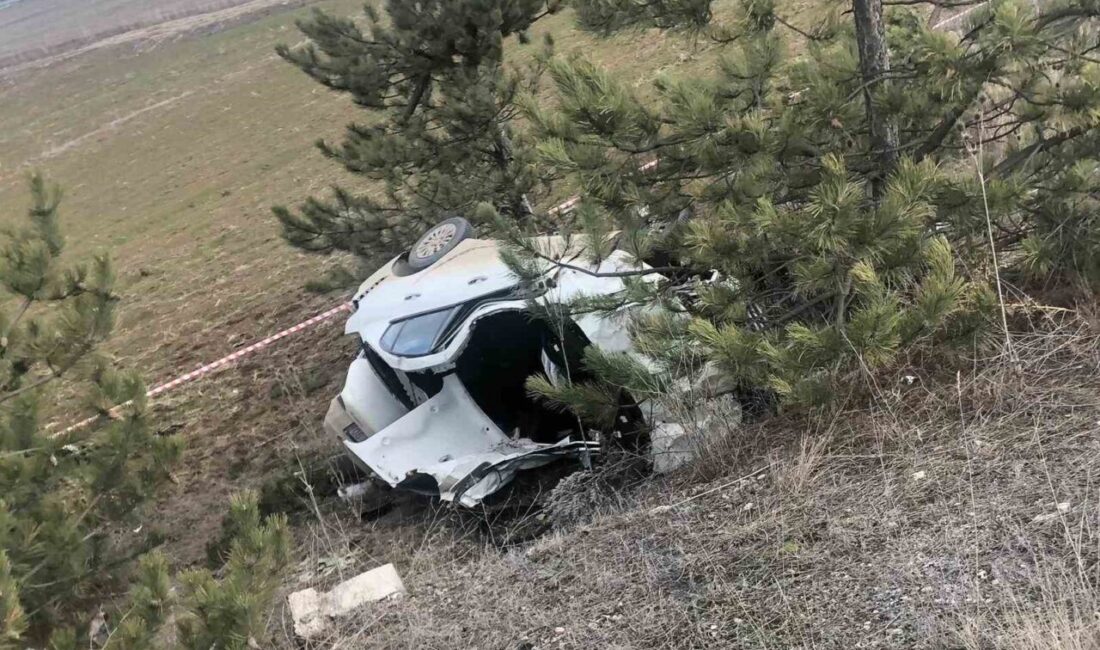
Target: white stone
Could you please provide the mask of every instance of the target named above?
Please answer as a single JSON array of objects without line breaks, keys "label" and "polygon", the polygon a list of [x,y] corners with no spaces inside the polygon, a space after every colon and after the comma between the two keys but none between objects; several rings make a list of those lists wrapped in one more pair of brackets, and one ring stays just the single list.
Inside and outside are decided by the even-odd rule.
[{"label": "white stone", "polygon": [[319,593],[313,588],[306,589],[291,593],[288,597],[288,603],[294,623],[295,634],[302,638],[307,639],[319,636],[324,630],[327,624],[325,617],[320,614],[322,606],[322,600]]},{"label": "white stone", "polygon": [[653,472],[660,474],[669,473],[691,462],[696,456],[696,444],[692,437],[680,423],[660,423],[653,430],[651,434],[651,451],[653,462]]},{"label": "white stone", "polygon": [[402,581],[393,564],[387,564],[356,576],[337,585],[327,593],[321,593],[311,588],[292,593],[287,598],[294,624],[295,634],[306,639],[315,638],[323,633],[332,619],[348,614],[366,603],[379,601],[389,597],[407,593]]}]

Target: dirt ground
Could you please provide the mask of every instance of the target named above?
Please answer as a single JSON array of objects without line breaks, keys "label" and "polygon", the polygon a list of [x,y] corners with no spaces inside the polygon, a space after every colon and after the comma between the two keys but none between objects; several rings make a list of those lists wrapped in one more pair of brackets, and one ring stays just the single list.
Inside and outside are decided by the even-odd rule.
[{"label": "dirt ground", "polygon": [[102,49],[125,47],[140,50],[154,48],[166,42],[203,30],[222,30],[262,15],[305,4],[311,0],[163,0],[153,3],[136,0],[18,0],[0,4],[0,76],[31,67],[44,67],[65,59]]},{"label": "dirt ground", "polygon": [[[532,543],[501,548],[482,532],[429,512],[395,513],[369,524],[324,522],[303,539],[305,561],[292,588],[328,586],[357,567],[394,561],[410,592],[404,599],[373,606],[352,618],[317,647],[432,648],[933,648],[1094,649],[1099,647],[1100,497],[1094,476],[1100,460],[1100,339],[1079,324],[1016,340],[1021,365],[983,355],[938,378],[911,371],[868,378],[868,389],[829,417],[786,417],[707,442],[705,460],[679,476],[650,480],[618,495],[616,504]],[[271,622],[285,647],[295,647],[285,610]]]}]

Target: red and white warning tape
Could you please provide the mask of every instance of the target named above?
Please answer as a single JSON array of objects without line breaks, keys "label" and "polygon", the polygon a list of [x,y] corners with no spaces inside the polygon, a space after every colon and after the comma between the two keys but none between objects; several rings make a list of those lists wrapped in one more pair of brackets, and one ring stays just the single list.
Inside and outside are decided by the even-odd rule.
[{"label": "red and white warning tape", "polygon": [[[560,204],[549,209],[548,213],[552,215],[556,215],[563,212],[567,212],[576,206],[581,200],[581,196],[573,196]],[[658,159],[654,159],[640,166],[638,170],[642,172],[648,171],[656,167],[658,163]]]},{"label": "red and white warning tape", "polygon": [[[291,335],[333,318],[341,313],[354,311],[354,307],[348,303],[343,303],[295,325],[240,349],[228,355],[175,378],[167,382],[155,386],[146,392],[146,397],[153,397],[165,393],[182,385],[227,368],[246,356],[270,346],[276,342]],[[100,416],[93,416],[76,423],[52,435],[52,437],[59,437],[83,428],[97,421]],[[549,210],[549,214],[557,214],[570,210],[580,202],[580,196],[574,196]],[[657,166],[656,159],[641,166],[640,171],[647,171]],[[131,403],[127,402],[111,408],[110,414],[116,414]]]},{"label": "red and white warning tape", "polygon": [[[346,302],[312,317],[293,326],[240,349],[228,355],[175,378],[167,382],[155,386],[146,391],[146,397],[154,397],[182,385],[231,366],[235,362],[253,353],[268,347],[282,339],[330,319],[342,313],[352,311],[353,307]],[[100,416],[93,416],[72,425],[56,433],[52,437],[62,436],[85,427],[95,422]],[[111,409],[110,414],[116,414],[131,403],[126,402]]]},{"label": "red and white warning tape", "polygon": [[335,307],[279,332],[240,349],[220,359],[205,365],[165,383],[156,386],[147,391],[146,396],[152,397],[168,391],[181,385],[217,371],[252,353],[265,348],[282,339],[322,322],[330,319],[341,313],[353,310],[351,304],[343,303]]}]

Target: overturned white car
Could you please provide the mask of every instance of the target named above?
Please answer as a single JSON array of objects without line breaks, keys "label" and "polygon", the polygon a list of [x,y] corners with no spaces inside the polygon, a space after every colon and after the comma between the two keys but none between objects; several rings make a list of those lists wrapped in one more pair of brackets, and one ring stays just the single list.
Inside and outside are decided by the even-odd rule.
[{"label": "overturned white car", "polygon": [[[585,346],[595,345],[606,351],[628,351],[631,343],[622,318],[588,314],[556,326],[532,317],[526,308],[528,300],[559,304],[577,296],[609,295],[623,290],[623,280],[611,274],[648,268],[624,251],[615,250],[598,265],[587,262],[560,237],[539,238],[534,244],[565,264],[548,265],[544,278],[534,288],[520,281],[500,259],[498,242],[474,238],[469,223],[456,216],[432,228],[408,251],[383,266],[359,287],[345,332],[361,339],[360,353],[351,365],[343,391],[333,400],[325,420],[326,431],[338,437],[357,464],[391,487],[432,495],[467,506],[476,505],[511,481],[517,472],[565,459],[586,461],[601,445],[582,429],[576,417],[551,408],[528,395],[523,382],[530,376],[541,373],[551,381],[577,380],[584,371],[580,361]],[[626,402],[620,419],[624,430],[645,427],[639,407]]]}]

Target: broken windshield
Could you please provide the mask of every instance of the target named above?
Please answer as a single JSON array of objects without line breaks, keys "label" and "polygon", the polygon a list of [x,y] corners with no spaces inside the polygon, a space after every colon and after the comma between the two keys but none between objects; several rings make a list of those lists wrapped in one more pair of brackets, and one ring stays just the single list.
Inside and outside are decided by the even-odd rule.
[{"label": "broken windshield", "polygon": [[379,343],[382,349],[397,356],[410,357],[424,356],[447,344],[472,311],[486,303],[517,299],[517,287],[508,288],[485,295],[475,300],[393,322],[384,333]]},{"label": "broken windshield", "polygon": [[434,348],[440,334],[451,320],[459,306],[443,309],[393,323],[387,329],[380,342],[383,349],[395,355],[409,357],[422,356],[430,353]]}]

